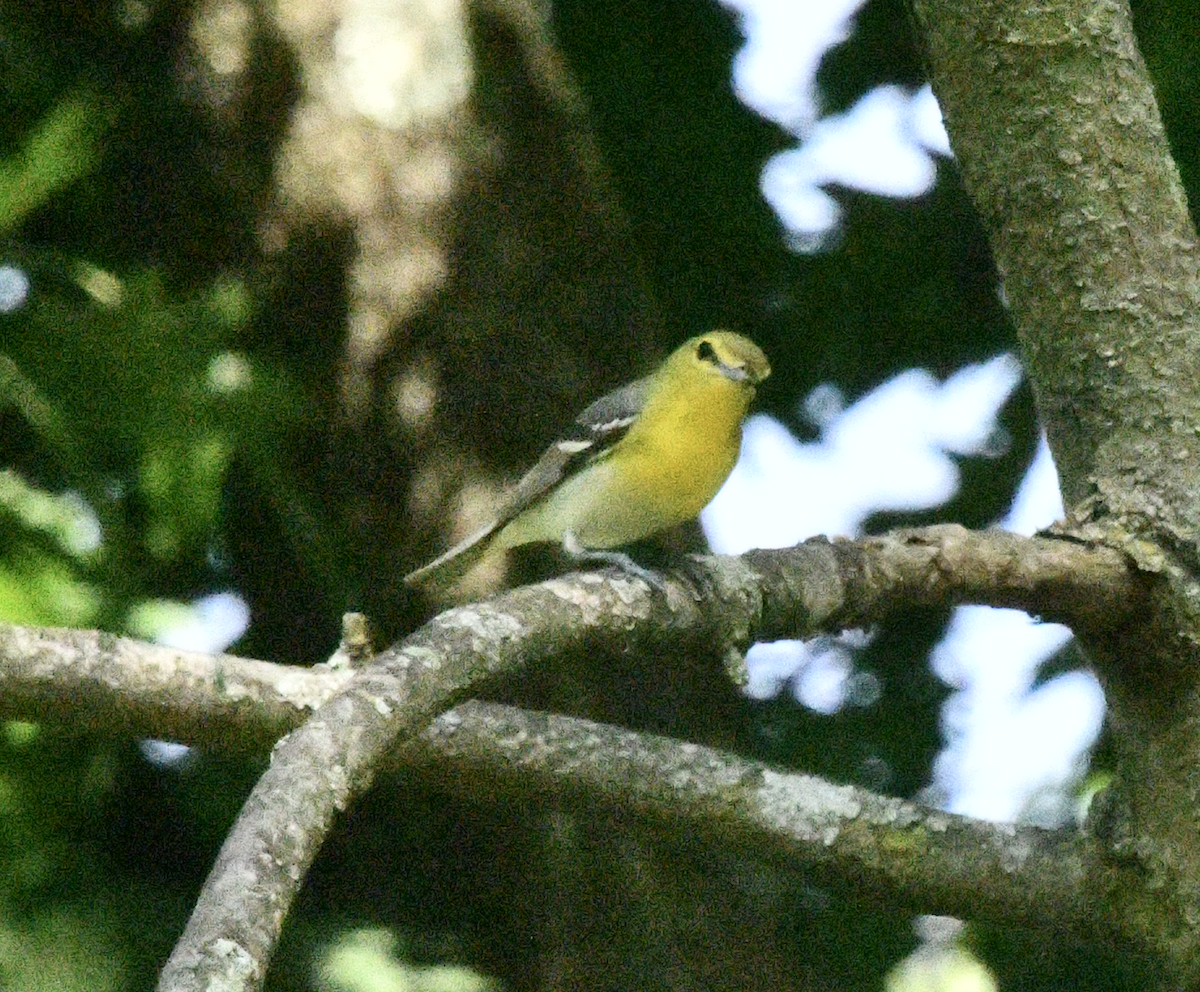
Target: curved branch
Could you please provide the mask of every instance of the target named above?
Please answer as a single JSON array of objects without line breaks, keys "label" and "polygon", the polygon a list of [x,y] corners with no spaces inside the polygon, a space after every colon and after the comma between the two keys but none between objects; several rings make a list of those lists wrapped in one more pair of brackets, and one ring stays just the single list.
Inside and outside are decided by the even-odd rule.
[{"label": "curved branch", "polygon": [[[513,707],[470,701],[439,716],[416,738],[387,756],[386,765],[435,770],[440,783],[468,795],[494,799],[498,785],[547,800],[584,806],[613,805],[660,826],[686,827],[710,843],[770,860],[777,872],[826,870],[867,894],[934,912],[1094,936],[1120,927],[1090,895],[1086,879],[1104,871],[1092,843],[1081,834],[978,821],[801,774],[780,773],[755,762],[709,748],[569,717],[523,711]],[[100,729],[162,734],[167,726],[183,739],[227,753],[244,753],[243,735],[260,742],[281,725],[299,726],[313,705],[342,689],[350,673],[321,667],[303,670],[247,659],[198,655],[88,632],[0,628],[0,682],[8,695],[37,700],[35,711]],[[52,707],[44,695],[63,665],[74,675],[69,693],[59,689]],[[123,710],[129,716],[116,726],[95,722],[96,699],[104,712]],[[153,720],[170,709],[174,699],[178,708],[163,726]],[[980,562],[972,559],[959,574],[980,570]],[[22,712],[21,703],[8,699],[6,710]]]},{"label": "curved branch", "polygon": [[[971,600],[1012,605],[1108,629],[1134,616],[1144,592],[1144,580],[1119,553],[1062,540],[1021,538],[1001,533],[974,534],[957,527],[941,527],[859,542],[814,540],[787,551],[759,552],[745,558],[695,558],[687,570],[709,593],[701,602],[688,582],[678,575],[669,583],[670,597],[652,594],[641,581],[592,575],[572,576],[512,591],[494,600],[447,611],[359,671],[300,728],[282,740],[221,851],[186,930],[161,977],[161,989],[252,988],[260,984],[288,907],[337,814],[366,789],[389,752],[487,679],[561,654],[620,645],[625,651],[651,647],[665,638],[716,654],[745,649],[752,640],[808,636],[848,624],[866,622],[905,604]],[[227,687],[232,661],[222,661]]]}]

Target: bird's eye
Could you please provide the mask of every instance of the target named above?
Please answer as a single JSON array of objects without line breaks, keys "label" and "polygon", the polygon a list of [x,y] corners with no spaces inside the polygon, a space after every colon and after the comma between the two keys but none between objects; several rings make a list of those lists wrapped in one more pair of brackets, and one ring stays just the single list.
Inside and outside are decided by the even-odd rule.
[{"label": "bird's eye", "polygon": [[714,348],[708,340],[703,340],[698,344],[696,353],[698,358],[702,361],[706,361],[714,364],[718,364],[719,360]]}]

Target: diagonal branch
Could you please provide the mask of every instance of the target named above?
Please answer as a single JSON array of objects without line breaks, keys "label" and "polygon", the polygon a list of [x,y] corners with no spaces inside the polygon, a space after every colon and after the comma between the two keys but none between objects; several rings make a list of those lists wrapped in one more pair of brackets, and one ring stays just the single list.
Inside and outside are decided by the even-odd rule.
[{"label": "diagonal branch", "polygon": [[[904,605],[971,601],[1016,606],[1088,627],[1097,635],[1132,620],[1144,595],[1146,582],[1118,552],[1066,541],[939,527],[858,542],[815,540],[785,551],[757,552],[744,558],[696,558],[687,570],[709,593],[701,602],[680,576],[671,581],[669,598],[653,594],[639,581],[590,575],[568,577],[512,591],[492,601],[447,611],[352,676],[303,726],[282,740],[220,853],[184,935],[161,977],[161,989],[252,988],[260,984],[288,907],[337,814],[365,790],[396,745],[412,738],[435,717],[490,678],[567,653],[615,647],[640,651],[663,643],[719,655],[745,648],[752,640],[806,636],[872,620]],[[224,693],[247,674],[227,658],[207,676],[224,713],[235,715]],[[101,636],[109,667],[98,663],[94,671],[111,680],[111,662],[132,644]],[[49,651],[43,650],[23,681],[4,673],[5,696],[43,671]],[[161,685],[138,696],[146,718],[162,705]]]},{"label": "diagonal branch", "polygon": [[[934,912],[1090,935],[1120,927],[1089,899],[1085,878],[1103,870],[1084,835],[977,821],[801,774],[787,774],[718,750],[583,720],[470,701],[440,716],[409,744],[387,756],[387,764],[436,769],[439,781],[466,794],[494,798],[498,785],[547,800],[591,807],[609,803],[659,825],[686,828],[715,846],[754,853],[782,872],[826,870],[868,894]],[[90,632],[0,628],[0,679],[7,713],[59,719],[107,732],[166,734],[225,753],[245,753],[248,741],[265,748],[272,734],[301,724],[311,710],[343,688],[350,674],[347,670],[293,668],[255,660],[194,654]],[[839,546],[843,564],[856,556],[858,572],[895,575],[895,543],[872,541]],[[991,535],[990,558],[959,555],[953,581],[971,584],[970,574],[996,574],[996,552],[1005,552],[999,534]],[[1053,567],[1025,573],[1045,589],[1059,585]],[[1090,551],[1068,557],[1075,565],[1096,566]],[[1084,591],[1077,576],[1068,579],[1076,592]],[[71,680],[66,692],[60,681],[65,673]]]},{"label": "diagonal branch", "polygon": [[[530,712],[498,704],[470,701],[437,717],[418,737],[388,757],[388,765],[435,770],[441,785],[486,801],[505,791],[587,808],[613,804],[645,821],[673,830],[683,827],[710,844],[770,861],[775,872],[826,870],[870,895],[933,912],[1093,936],[1107,925],[1086,895],[1085,877],[1102,869],[1083,834],[982,822],[802,774],[783,773],[718,750],[571,717]],[[148,699],[138,688],[148,671],[165,704],[134,712],[118,729],[154,733],[153,718],[173,696],[181,703],[168,723],[182,739],[228,754],[246,753],[241,734],[260,741],[282,724],[300,725],[314,703],[339,691],[349,673],[326,669],[302,670],[246,659],[194,655],[120,639],[102,646],[96,633],[8,628],[0,632],[3,678],[9,688],[21,681],[13,651],[83,661],[72,698],[48,712],[75,725],[93,720],[96,697]],[[213,675],[214,661],[225,671],[220,683]],[[230,707],[229,693],[247,705]],[[90,730],[115,729],[93,721]]]},{"label": "diagonal branch", "polygon": [[770,863],[775,872],[827,872],[871,900],[999,924],[1044,927],[1086,938],[1119,931],[1121,920],[1107,918],[1106,908],[1090,897],[1086,879],[1102,871],[1093,843],[1082,833],[979,821],[803,774],[783,773],[726,752],[590,721],[471,701],[437,718],[403,753],[406,767],[436,766],[439,782],[466,793],[495,797],[498,784],[555,803],[566,802],[587,808],[611,804],[669,831],[685,830],[720,849],[747,852]]}]

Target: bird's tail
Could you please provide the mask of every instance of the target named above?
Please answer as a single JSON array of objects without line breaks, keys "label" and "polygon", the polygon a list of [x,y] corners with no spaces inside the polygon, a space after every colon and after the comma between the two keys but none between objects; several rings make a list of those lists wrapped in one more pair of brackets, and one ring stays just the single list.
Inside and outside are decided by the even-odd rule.
[{"label": "bird's tail", "polygon": [[435,588],[447,586],[462,576],[490,550],[493,543],[491,539],[498,528],[499,521],[493,521],[483,528],[470,535],[427,564],[407,574],[403,579],[404,584],[410,587]]}]

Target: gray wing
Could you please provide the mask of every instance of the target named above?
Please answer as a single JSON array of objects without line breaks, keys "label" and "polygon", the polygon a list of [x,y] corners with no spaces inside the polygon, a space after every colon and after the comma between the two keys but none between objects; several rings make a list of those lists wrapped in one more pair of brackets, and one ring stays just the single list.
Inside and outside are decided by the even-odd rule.
[{"label": "gray wing", "polygon": [[626,433],[641,411],[649,383],[649,379],[640,379],[602,396],[580,413],[569,431],[547,449],[531,469],[520,479],[506,504],[490,523],[423,567],[405,576],[404,583],[410,585],[447,581],[462,574],[484,553],[492,536],[559,483],[595,459],[603,457]]},{"label": "gray wing", "polygon": [[604,447],[610,447],[624,435],[643,409],[650,380],[644,377],[604,395],[586,408],[576,419],[576,428],[586,432],[593,437],[605,438]]},{"label": "gray wing", "polygon": [[648,379],[641,379],[619,388],[599,398],[579,414],[569,430],[545,451],[538,461],[520,480],[493,527],[498,528],[512,520],[561,481],[596,459],[605,456],[626,433],[643,408]]}]

